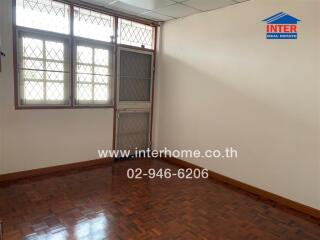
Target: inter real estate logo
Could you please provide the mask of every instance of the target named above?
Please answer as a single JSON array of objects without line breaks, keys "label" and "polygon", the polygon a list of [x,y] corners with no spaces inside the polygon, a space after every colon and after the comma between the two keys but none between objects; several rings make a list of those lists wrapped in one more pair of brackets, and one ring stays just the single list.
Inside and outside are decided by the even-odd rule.
[{"label": "inter real estate logo", "polygon": [[274,15],[270,17],[263,20],[263,21],[267,23],[266,32],[267,30],[266,38],[269,39],[289,39],[296,40],[298,37],[298,31],[297,33],[298,24],[301,20],[298,19],[287,14],[283,12]]}]

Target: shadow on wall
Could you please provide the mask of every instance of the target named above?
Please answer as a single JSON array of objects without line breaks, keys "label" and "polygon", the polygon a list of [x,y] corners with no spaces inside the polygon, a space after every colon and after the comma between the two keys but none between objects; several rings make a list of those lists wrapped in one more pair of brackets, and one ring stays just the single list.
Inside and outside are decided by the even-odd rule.
[{"label": "shadow on wall", "polygon": [[[256,96],[244,93],[213,74],[207,74],[191,65],[165,54],[160,55],[160,75],[158,76],[159,92],[158,100],[160,103],[158,107],[158,149],[166,147],[173,149],[198,149],[202,151],[209,149],[220,149],[231,146],[238,150],[240,158],[233,160],[191,159],[187,160],[222,174],[289,198],[294,199],[312,206],[320,207],[315,199],[317,193],[306,190],[305,186],[314,185],[317,181],[318,171],[317,167],[319,158],[317,149],[319,128],[317,122],[313,117],[318,113],[312,112],[308,115],[301,115],[298,110],[294,113],[280,105],[275,105]],[[307,98],[303,105],[295,106],[300,109],[309,104],[314,104],[313,111],[317,111],[318,103],[312,102],[312,98]],[[290,88],[280,89],[285,97]],[[275,84],[274,91],[279,92]],[[275,93],[269,92],[270,96]],[[274,80],[270,77],[270,82]]]}]

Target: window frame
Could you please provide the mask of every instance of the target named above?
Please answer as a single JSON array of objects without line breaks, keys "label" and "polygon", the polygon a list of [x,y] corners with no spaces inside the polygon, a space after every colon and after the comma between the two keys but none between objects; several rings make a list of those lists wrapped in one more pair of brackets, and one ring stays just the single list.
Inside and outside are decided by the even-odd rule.
[{"label": "window frame", "polygon": [[[146,25],[147,24],[141,24],[141,23],[126,19],[122,18],[118,18],[117,35],[117,44],[119,45],[135,47],[136,48],[146,50],[153,50],[155,47],[155,31],[156,29],[154,27]],[[132,45],[121,43],[122,41],[121,37],[123,33],[121,31],[121,24],[128,25],[128,23],[124,23],[120,20],[122,20],[126,21],[131,22],[131,27],[133,23],[134,24],[144,25],[152,28],[152,37],[151,48],[147,47],[144,45],[137,46],[136,43],[135,45],[131,44]],[[141,28],[136,26],[132,26],[136,29]],[[130,41],[128,42],[134,43],[136,42],[134,41]],[[142,47],[143,46],[145,47]]]},{"label": "window frame", "polygon": [[[57,34],[53,34],[33,31],[29,31],[28,29],[18,29],[17,32],[17,37],[16,41],[20,43],[17,46],[17,65],[16,70],[17,74],[18,88],[17,90],[18,94],[18,103],[20,107],[29,106],[41,107],[42,108],[47,106],[56,107],[66,107],[71,105],[71,61],[70,57],[72,53],[70,50],[70,43],[68,38],[64,35],[58,36]],[[22,104],[21,94],[22,92],[21,86],[22,84],[20,76],[23,66],[19,66],[22,64],[22,51],[23,51],[21,42],[23,37],[27,37],[40,39],[43,41],[58,41],[63,43],[66,48],[65,55],[64,60],[65,58],[64,65],[65,71],[63,72],[67,75],[67,79],[63,82],[66,88],[65,91],[66,96],[65,97],[66,103],[58,103],[58,100],[55,104],[54,102],[50,103],[43,103],[47,100],[40,101],[40,103],[36,103],[36,100],[34,100],[34,103]]]},{"label": "window frame", "polygon": [[[54,1],[68,4],[70,8],[70,30],[69,34],[65,34],[18,26],[16,24],[16,0],[12,0],[12,17],[13,39],[13,55],[14,77],[14,105],[16,110],[27,109],[63,109],[86,108],[116,108],[117,90],[117,49],[120,47],[124,47],[154,53],[154,59],[156,54],[158,23],[154,21],[137,17],[94,5],[89,3],[81,2],[81,3],[75,0],[54,0]],[[21,104],[19,87],[20,83],[18,72],[18,42],[19,32],[28,32],[41,35],[47,35],[53,38],[65,38],[69,43],[70,50],[68,51],[69,59],[67,62],[69,65],[69,93],[70,97],[69,104],[60,104],[56,105],[52,104]],[[77,104],[76,97],[76,89],[75,65],[76,67],[75,50],[76,42],[87,43],[91,44],[91,46],[102,46],[106,48],[113,47],[113,71],[112,80],[110,88],[111,96],[112,100],[110,104]],[[78,7],[104,14],[106,14],[114,18],[114,42],[107,42],[79,37],[74,35],[74,7]],[[118,43],[118,19],[120,18],[154,27],[153,34],[153,48],[151,49],[127,45]],[[153,76],[152,83],[154,80],[154,74]],[[154,60],[153,66],[155,63],[155,58]]]},{"label": "window frame", "polygon": [[[103,43],[114,43],[114,46],[116,43],[116,37],[115,39],[116,31],[117,17],[111,15],[104,12],[98,11],[94,9],[83,7],[76,5],[71,5],[72,12],[71,14],[70,21],[72,32],[70,30],[70,33],[71,37],[79,39],[90,40]],[[75,20],[74,12],[74,8],[84,9],[89,11],[93,11],[98,13],[107,15],[113,18],[113,23],[114,37],[112,41],[105,41],[97,39],[90,38],[86,38],[82,36],[77,35],[74,33],[75,27],[75,23],[74,18]]]},{"label": "window frame", "polygon": [[[73,47],[73,72],[72,74],[74,79],[73,84],[73,90],[74,96],[72,100],[74,107],[79,108],[87,108],[94,107],[107,108],[111,105],[113,106],[115,104],[114,97],[114,91],[116,70],[115,66],[116,66],[115,60],[116,62],[116,55],[115,48],[114,44],[110,43],[103,42],[96,40],[79,38],[77,37],[74,42]],[[110,50],[111,55],[110,58],[112,61],[112,75],[110,75],[111,79],[110,87],[111,99],[111,104],[106,104],[86,103],[82,104],[80,103],[76,103],[78,102],[77,97],[77,81],[76,77],[77,71],[76,66],[77,68],[77,49],[76,51],[77,46],[83,46],[93,48],[99,48],[103,49]]]}]

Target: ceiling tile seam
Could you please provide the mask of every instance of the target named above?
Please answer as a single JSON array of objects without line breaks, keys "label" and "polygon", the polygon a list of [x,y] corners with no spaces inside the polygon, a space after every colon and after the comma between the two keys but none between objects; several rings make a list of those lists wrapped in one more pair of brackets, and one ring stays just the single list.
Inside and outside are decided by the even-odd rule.
[{"label": "ceiling tile seam", "polygon": [[[184,2],[188,1],[187,0],[183,2],[176,2],[175,0],[172,0],[174,3],[167,6],[181,5],[185,7],[192,8],[190,9],[196,10],[200,12],[207,12],[212,10],[203,10],[202,10],[188,5],[184,3]],[[146,11],[139,14],[144,14],[148,12],[151,12],[162,15],[166,17],[169,17],[174,19],[178,19],[176,17],[156,12],[156,10],[160,9],[162,8],[155,8],[157,9],[149,10],[145,9]],[[107,5],[111,5],[118,2],[122,2],[120,0],[116,0],[111,2]],[[243,2],[238,2],[235,0],[231,0],[234,4],[238,4]],[[219,7],[221,8],[211,9],[214,10],[218,10],[216,9],[225,8],[223,7]]]},{"label": "ceiling tile seam", "polygon": [[230,0],[236,3],[234,4],[240,4],[246,2],[251,1],[253,0],[247,0],[238,2],[237,0]]},{"label": "ceiling tile seam", "polygon": [[[146,11],[139,13],[140,15],[143,14],[147,13],[148,12],[153,12],[153,13],[162,15],[166,17],[172,18],[173,19],[177,19],[176,17],[160,13],[156,12],[157,9],[161,9],[162,8],[158,8],[151,10],[146,9],[142,8]],[[113,1],[105,5],[103,5],[107,8],[108,6],[112,6],[114,4],[118,2],[122,2],[120,0],[116,0],[114,1]],[[172,6],[178,4],[178,2],[177,2],[173,0],[172,0],[174,3],[168,5],[168,6]],[[121,8],[118,9],[121,10]]]},{"label": "ceiling tile seam", "polygon": [[[233,6],[234,5],[244,3],[242,2],[237,2],[236,0],[232,0],[230,1],[234,3],[233,4],[229,4],[229,5],[216,8],[209,10],[201,10],[194,7],[190,6],[186,4],[184,4],[187,0],[183,2],[177,2],[177,4],[183,5],[187,7],[191,8],[195,10],[197,10],[201,12],[208,12],[220,9],[225,8],[229,6]],[[243,1],[246,2],[251,0],[246,0],[248,1]]]},{"label": "ceiling tile seam", "polygon": [[106,4],[106,6],[114,4],[120,1],[118,0],[114,0],[116,1],[112,1]]},{"label": "ceiling tile seam", "polygon": [[183,3],[185,2],[176,2],[177,5],[181,5],[186,7],[202,12],[206,12],[204,11],[191,6],[189,6],[185,4]]},{"label": "ceiling tile seam", "polygon": [[[199,9],[193,8],[195,7],[188,6],[184,4],[181,2],[176,2],[173,0],[174,2],[174,3],[167,6],[167,7],[177,5],[181,5],[185,7],[187,7],[201,12],[205,12]],[[160,13],[159,13],[155,11],[163,8],[157,8],[152,10],[151,9],[151,12],[155,12],[154,13],[169,17],[174,19],[178,19],[179,17],[178,18],[173,16]],[[150,11],[146,11],[149,12],[150,12]]]},{"label": "ceiling tile seam", "polygon": [[[194,10],[199,11],[199,13],[206,12],[223,8],[225,7],[222,7],[210,10],[202,10],[195,7],[190,6],[184,3],[188,0],[186,0],[182,2],[178,2],[174,0],[172,0],[174,3],[168,5],[167,7],[169,6],[180,5],[185,7],[190,8]],[[176,17],[165,14],[159,13],[155,11],[162,8],[157,8],[152,10],[144,9],[146,11],[139,13],[139,15],[144,14],[150,12],[174,19],[179,19],[179,17]],[[122,2],[119,0],[115,0],[110,2],[105,5],[103,5],[107,8],[112,5],[118,2]],[[234,3],[229,5],[230,6],[237,4],[243,3],[243,1],[241,2],[236,1],[238,0],[230,0]],[[158,21],[162,21],[160,20],[155,20]],[[120,11],[122,10],[120,9],[119,9]],[[249,1],[251,0],[246,0]],[[151,20],[150,18],[149,20]]]},{"label": "ceiling tile seam", "polygon": [[157,12],[153,11],[155,10],[149,10],[151,11],[147,11],[140,14],[144,14],[150,12],[161,15],[167,17],[169,17],[173,19],[177,19],[178,18],[169,15],[163,14],[161,12],[161,14]]}]

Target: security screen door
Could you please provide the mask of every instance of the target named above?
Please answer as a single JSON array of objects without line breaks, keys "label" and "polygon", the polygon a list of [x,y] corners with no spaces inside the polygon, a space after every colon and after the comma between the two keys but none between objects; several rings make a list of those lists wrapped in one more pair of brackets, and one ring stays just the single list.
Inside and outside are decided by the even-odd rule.
[{"label": "security screen door", "polygon": [[153,53],[146,51],[123,48],[118,49],[117,90],[117,124],[116,149],[121,150],[145,150],[149,148],[151,144],[150,137],[150,128],[152,92],[153,66]]},{"label": "security screen door", "polygon": [[149,137],[150,121],[150,111],[146,110],[127,110],[123,111],[118,111],[117,132],[117,150],[129,150],[134,151],[135,149],[144,150],[149,149],[150,141]]}]

